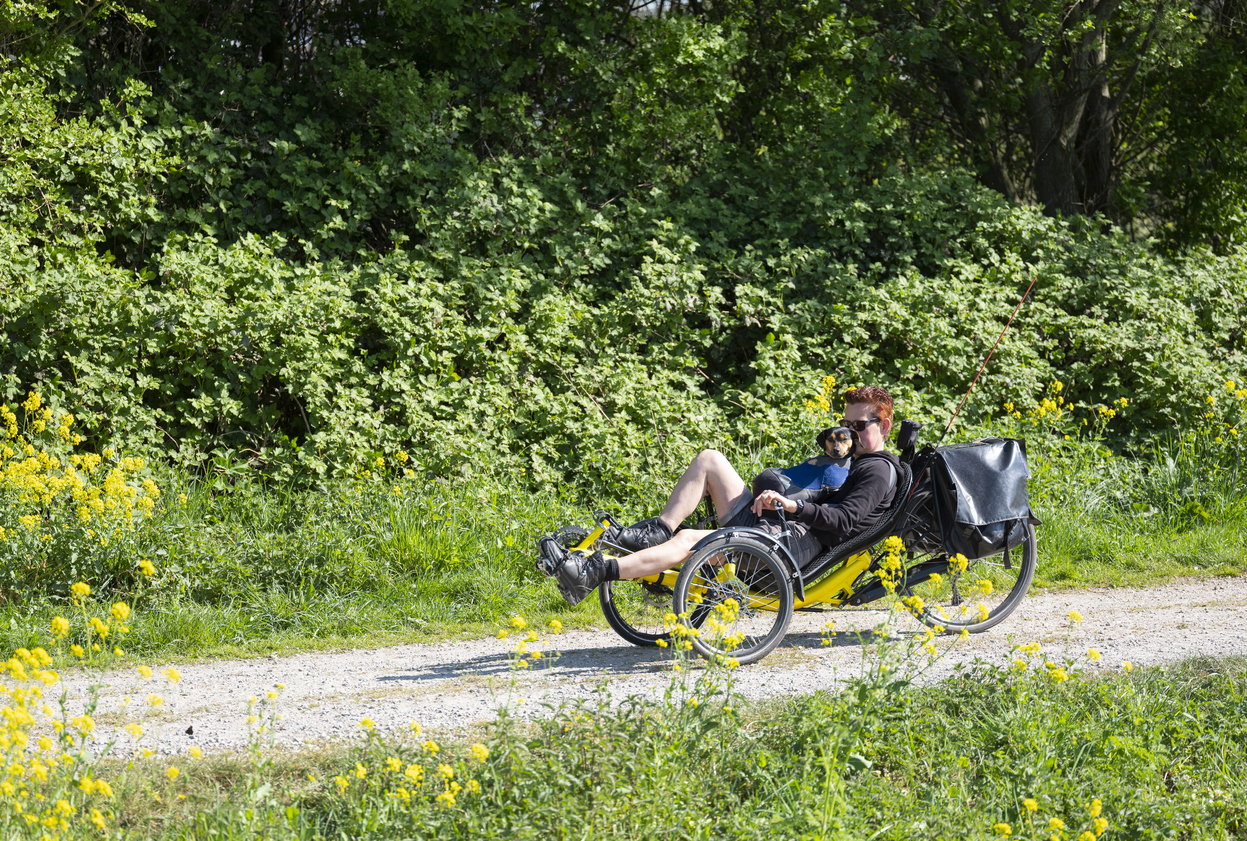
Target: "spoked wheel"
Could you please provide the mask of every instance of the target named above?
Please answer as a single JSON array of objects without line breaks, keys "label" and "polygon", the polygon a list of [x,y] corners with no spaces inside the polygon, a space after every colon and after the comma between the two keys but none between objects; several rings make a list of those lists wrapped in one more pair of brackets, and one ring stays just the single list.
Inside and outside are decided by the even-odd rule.
[{"label": "spoked wheel", "polygon": [[[971,633],[983,632],[1001,622],[1020,604],[1032,582],[1037,563],[1037,541],[1033,525],[1028,525],[1023,543],[1011,551],[968,562],[966,570],[960,571],[950,568],[946,573],[900,590],[903,597],[919,597],[922,601],[921,621],[932,628],[955,632],[966,630]],[[920,560],[909,565],[911,570],[917,565]]]},{"label": "spoked wheel", "polygon": [[673,589],[664,585],[638,580],[605,581],[599,588],[599,599],[603,613],[608,623],[624,639],[636,646],[653,647],[660,640],[668,640],[670,636],[663,619],[673,608]]},{"label": "spoked wheel", "polygon": [[793,592],[787,569],[764,543],[746,538],[734,538],[704,547],[686,561],[677,580],[674,598],[674,610],[686,627],[697,630],[691,637],[693,648],[706,658],[733,657],[742,664],[759,660],[779,644],[788,628],[793,612]]}]

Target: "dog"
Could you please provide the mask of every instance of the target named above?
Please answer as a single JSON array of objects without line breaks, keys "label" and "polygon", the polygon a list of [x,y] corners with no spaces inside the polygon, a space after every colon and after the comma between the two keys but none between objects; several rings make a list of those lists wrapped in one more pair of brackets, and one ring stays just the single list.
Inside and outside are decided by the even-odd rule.
[{"label": "dog", "polygon": [[818,446],[824,451],[825,455],[833,459],[851,458],[855,451],[855,442],[852,437],[851,431],[845,427],[833,427],[825,429],[819,433],[816,439]]},{"label": "dog", "polygon": [[824,430],[817,435],[816,442],[824,454],[787,468],[769,468],[758,474],[751,483],[751,491],[755,497],[764,490],[773,490],[791,499],[804,499],[808,501],[839,489],[845,481],[855,448],[855,443],[849,430],[844,427],[833,427]]}]

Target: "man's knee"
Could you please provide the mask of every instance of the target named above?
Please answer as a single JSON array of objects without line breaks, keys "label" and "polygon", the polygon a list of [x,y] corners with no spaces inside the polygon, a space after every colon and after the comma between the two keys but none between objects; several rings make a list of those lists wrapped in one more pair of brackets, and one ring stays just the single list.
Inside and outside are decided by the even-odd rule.
[{"label": "man's knee", "polygon": [[719,451],[712,449],[703,449],[694,460],[694,464],[699,465],[708,472],[714,472],[730,465],[725,456]]}]

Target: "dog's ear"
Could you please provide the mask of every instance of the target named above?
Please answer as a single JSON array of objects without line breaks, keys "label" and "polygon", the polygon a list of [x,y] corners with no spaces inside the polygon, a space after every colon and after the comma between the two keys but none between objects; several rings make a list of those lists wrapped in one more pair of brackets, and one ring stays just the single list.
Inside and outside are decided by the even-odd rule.
[{"label": "dog's ear", "polygon": [[826,443],[831,436],[835,428],[826,428],[819,433],[816,438],[816,442],[819,450],[826,452]]}]

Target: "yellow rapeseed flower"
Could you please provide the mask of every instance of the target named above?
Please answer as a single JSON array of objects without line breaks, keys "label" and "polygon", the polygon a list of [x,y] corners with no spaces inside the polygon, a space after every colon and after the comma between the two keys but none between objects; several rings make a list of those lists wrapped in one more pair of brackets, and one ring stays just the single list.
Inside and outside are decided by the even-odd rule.
[{"label": "yellow rapeseed flower", "polygon": [[148,560],[144,559],[139,562],[138,567],[142,574],[148,577],[154,576],[156,572],[154,565]]},{"label": "yellow rapeseed flower", "polygon": [[84,582],[77,582],[71,586],[71,592],[75,597],[82,598],[89,596],[91,589],[89,585]]},{"label": "yellow rapeseed flower", "polygon": [[562,632],[563,628],[562,623],[557,619],[551,619],[548,625],[551,631],[557,634]]},{"label": "yellow rapeseed flower", "polygon": [[200,759],[203,755],[203,751],[197,746],[193,746],[188,749],[188,753],[192,758],[196,759]]},{"label": "yellow rapeseed flower", "polygon": [[1083,619],[1082,615],[1076,610],[1071,609],[1068,615],[1070,620],[1075,624],[1080,623]]},{"label": "yellow rapeseed flower", "polygon": [[1010,825],[1006,823],[1000,822],[993,825],[992,829],[995,834],[1002,837],[1008,837],[1012,835],[1012,829]]},{"label": "yellow rapeseed flower", "polygon": [[1088,807],[1089,815],[1093,818],[1100,817],[1102,810],[1102,804],[1101,800],[1097,798],[1092,800]]},{"label": "yellow rapeseed flower", "polygon": [[71,653],[76,657],[81,658],[85,656],[85,652],[81,645],[73,644],[70,648]]},{"label": "yellow rapeseed flower", "polygon": [[526,620],[521,616],[515,616],[510,620],[511,627],[517,630],[523,630],[526,626]]},{"label": "yellow rapeseed flower", "polygon": [[1095,648],[1087,648],[1087,657],[1093,664],[1099,661],[1101,657],[1101,652]]},{"label": "yellow rapeseed flower", "polygon": [[124,622],[129,616],[131,611],[128,605],[124,603],[115,603],[110,610],[110,613],[114,619]]},{"label": "yellow rapeseed flower", "polygon": [[51,620],[51,630],[53,634],[59,638],[64,637],[70,629],[70,625],[67,619],[58,615]]},{"label": "yellow rapeseed flower", "polygon": [[163,698],[157,694],[152,693],[147,696],[147,702],[150,706],[155,707],[161,705],[163,702]]},{"label": "yellow rapeseed flower", "polygon": [[1122,661],[1121,667],[1125,673],[1130,673],[1133,669],[1133,664],[1129,661]]},{"label": "yellow rapeseed flower", "polygon": [[1023,800],[1023,805],[1029,814],[1037,811],[1038,807],[1037,801],[1033,798],[1027,798]]},{"label": "yellow rapeseed flower", "polygon": [[371,732],[375,730],[375,722],[371,718],[365,717],[359,721],[359,726]]},{"label": "yellow rapeseed flower", "polygon": [[175,667],[166,668],[163,673],[164,677],[171,683],[178,683],[181,679],[181,674]]}]

